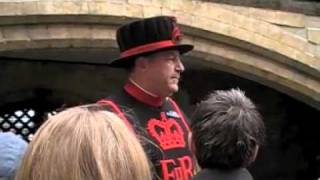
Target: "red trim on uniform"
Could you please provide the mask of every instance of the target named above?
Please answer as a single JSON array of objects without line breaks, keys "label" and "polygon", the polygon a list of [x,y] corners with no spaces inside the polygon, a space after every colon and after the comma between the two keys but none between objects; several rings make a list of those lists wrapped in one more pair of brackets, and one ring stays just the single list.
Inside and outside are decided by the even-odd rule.
[{"label": "red trim on uniform", "polygon": [[171,103],[176,111],[176,113],[177,111],[182,120],[185,126],[190,133],[190,128],[187,122],[186,121],[184,116],[177,104],[172,99],[168,97],[168,99]]},{"label": "red trim on uniform", "polygon": [[110,106],[117,115],[123,120],[126,125],[130,130],[131,131],[134,133],[134,132],[133,128],[131,124],[128,120],[124,115],[123,113],[117,105],[113,102],[109,100],[103,99],[101,101],[100,99],[97,103],[101,105],[105,105]]},{"label": "red trim on uniform", "polygon": [[132,48],[120,53],[120,56],[123,58],[136,55],[139,54],[156,50],[163,48],[174,46],[177,44],[172,41],[173,40],[163,40],[165,41],[161,41],[152,43],[139,46]]},{"label": "red trim on uniform", "polygon": [[162,105],[163,101],[164,100],[160,97],[155,97],[150,95],[145,92],[139,87],[132,83],[133,82],[128,81],[125,85],[124,88],[126,92],[138,100],[148,105],[155,107],[160,107]]}]

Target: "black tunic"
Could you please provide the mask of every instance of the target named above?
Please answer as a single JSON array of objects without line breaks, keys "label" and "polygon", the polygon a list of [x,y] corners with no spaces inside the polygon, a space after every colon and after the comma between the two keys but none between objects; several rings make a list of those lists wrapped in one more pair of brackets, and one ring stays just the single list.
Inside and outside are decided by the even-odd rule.
[{"label": "black tunic", "polygon": [[140,138],[146,152],[154,167],[156,174],[155,179],[158,177],[164,180],[188,180],[191,178],[194,168],[192,154],[189,148],[188,139],[190,131],[188,123],[184,115],[177,105],[172,99],[168,98],[163,101],[148,94],[134,84],[129,82],[125,85],[124,89],[115,95],[99,101],[99,103],[109,106],[111,110],[117,113],[124,121]]}]

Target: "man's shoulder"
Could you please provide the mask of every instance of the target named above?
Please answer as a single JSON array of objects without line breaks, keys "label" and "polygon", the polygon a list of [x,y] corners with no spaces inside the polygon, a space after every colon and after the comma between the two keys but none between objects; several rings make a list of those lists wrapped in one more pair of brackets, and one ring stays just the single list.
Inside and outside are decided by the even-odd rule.
[{"label": "man's shoulder", "polygon": [[130,99],[129,95],[122,90],[121,90],[117,92],[109,95],[100,99],[101,100],[111,101],[112,102],[116,104],[120,104],[119,105],[124,103],[128,103],[130,100]]},{"label": "man's shoulder", "polygon": [[125,92],[123,91],[113,94],[110,95],[97,101],[98,104],[105,106],[108,110],[119,113],[123,113],[127,114],[137,107],[136,105],[136,101]]},{"label": "man's shoulder", "polygon": [[191,180],[209,180],[213,179],[214,176],[211,174],[210,170],[201,170],[201,171],[197,173],[197,174],[193,176]]}]

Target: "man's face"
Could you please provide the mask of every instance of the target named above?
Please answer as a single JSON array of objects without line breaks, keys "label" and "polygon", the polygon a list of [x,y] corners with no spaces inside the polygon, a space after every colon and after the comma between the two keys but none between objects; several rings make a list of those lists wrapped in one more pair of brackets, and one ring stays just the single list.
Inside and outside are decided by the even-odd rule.
[{"label": "man's face", "polygon": [[181,61],[179,52],[175,50],[167,50],[169,51],[165,51],[159,52],[149,56],[148,59],[146,73],[150,78],[149,79],[153,85],[153,89],[154,93],[163,97],[166,97],[171,95],[179,90],[179,85],[178,85],[180,78],[181,73],[184,71],[184,66]]}]

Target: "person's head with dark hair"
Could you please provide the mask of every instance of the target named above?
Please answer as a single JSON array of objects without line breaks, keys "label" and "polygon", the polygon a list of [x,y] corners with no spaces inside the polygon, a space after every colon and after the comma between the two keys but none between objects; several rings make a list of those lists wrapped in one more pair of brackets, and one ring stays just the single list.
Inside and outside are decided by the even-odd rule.
[{"label": "person's head with dark hair", "polygon": [[263,121],[253,102],[243,94],[245,93],[238,89],[232,89],[227,91],[215,91],[205,100],[200,103],[193,114],[191,126],[192,130],[192,139],[194,144],[196,156],[200,167],[203,168],[223,170],[230,170],[247,167],[255,160],[259,147],[264,142],[265,132],[264,122]]}]

